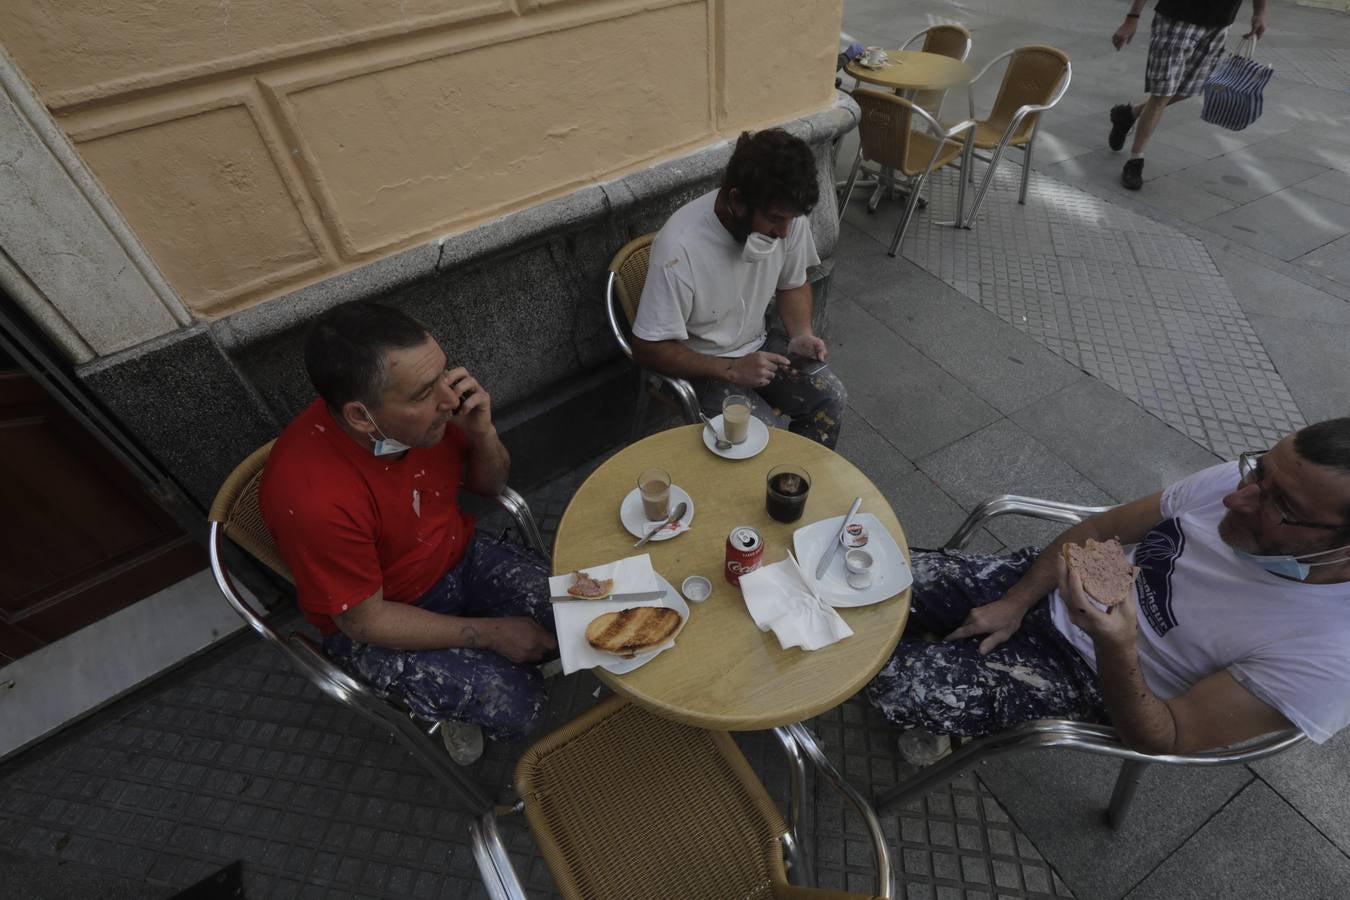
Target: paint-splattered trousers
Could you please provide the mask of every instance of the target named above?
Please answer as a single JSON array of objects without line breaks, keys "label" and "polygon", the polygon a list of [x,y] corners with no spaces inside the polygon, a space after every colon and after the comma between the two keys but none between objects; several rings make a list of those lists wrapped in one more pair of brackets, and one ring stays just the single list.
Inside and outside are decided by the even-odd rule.
[{"label": "paint-splattered trousers", "polygon": [[[323,639],[325,653],[383,697],[393,696],[402,699],[417,716],[429,720],[453,720],[478,724],[493,741],[514,741],[530,733],[540,722],[545,701],[544,682],[537,665],[514,663],[493,651],[465,648],[411,651],[386,648],[353,641],[340,631]],[[552,634],[555,630],[547,581],[549,571],[544,561],[528,548],[477,531],[463,560],[438,581],[415,605],[439,613],[469,617],[529,616]]]},{"label": "paint-splattered trousers", "polygon": [[[696,379],[692,384],[704,413],[710,417],[721,414],[723,401],[729,396],[738,394],[747,396],[751,402],[753,415],[771,427],[778,427],[786,418],[789,430],[832,449],[837,445],[843,413],[847,403],[847,392],[840,380],[828,366],[811,376],[795,369],[781,369],[768,385],[753,390],[720,380]],[[787,356],[788,338],[780,332],[770,331],[761,351]]]},{"label": "paint-splattered trousers", "polygon": [[[1097,674],[1053,624],[1047,598],[1042,598],[1025,616],[1019,630],[985,657],[977,649],[984,635],[946,643],[939,639],[959,627],[973,608],[997,600],[1023,575],[1039,555],[1039,548],[1027,548],[1008,555],[977,555],[940,551],[913,552],[913,600],[906,630],[890,660],[866,689],[868,699],[891,721],[905,728],[919,727],[936,734],[977,736],[998,732],[1037,718],[1059,717],[1104,723],[1108,721]],[[933,642],[920,636],[925,632],[940,637]]]}]

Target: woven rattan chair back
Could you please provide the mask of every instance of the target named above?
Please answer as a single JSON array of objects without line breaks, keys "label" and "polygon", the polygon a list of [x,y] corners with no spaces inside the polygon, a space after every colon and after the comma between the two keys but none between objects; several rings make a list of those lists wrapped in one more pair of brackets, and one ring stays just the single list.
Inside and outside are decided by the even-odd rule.
[{"label": "woven rattan chair back", "polygon": [[[563,898],[628,900],[646,896],[768,898],[799,895],[781,890],[788,887],[781,842],[788,826],[730,736],[663,719],[614,696],[536,743],[523,754],[516,768],[516,784],[534,838]],[[866,895],[810,892],[810,897],[858,897]]]},{"label": "woven rattan chair back", "polygon": [[259,505],[258,494],[264,468],[275,441],[270,441],[252,453],[234,469],[216,495],[209,514],[209,521],[221,523],[226,535],[235,543],[280,576],[293,583],[291,573],[278,552],[275,542],[262,517]]},{"label": "woven rattan chair back", "polygon": [[609,266],[609,270],[616,275],[614,289],[622,310],[630,327],[634,322],[647,275],[651,246],[655,236],[654,232],[638,237],[626,244],[616,253]]},{"label": "woven rattan chair back", "polygon": [[[1019,108],[1025,105],[1044,105],[1050,101],[1069,66],[1069,58],[1063,51],[1047,46],[1034,45],[1018,48],[1011,56],[991,112],[985,121],[997,134],[1004,130]],[[1034,113],[1024,118],[1009,143],[1019,145],[1026,143],[1035,127],[1039,114]]]},{"label": "woven rattan chair back", "polygon": [[860,108],[859,137],[863,159],[869,162],[904,170],[910,154],[913,114],[911,102],[892,94],[860,87],[852,96]]},{"label": "woven rattan chair back", "polygon": [[927,30],[922,48],[923,52],[932,53],[963,61],[969,51],[971,39],[970,32],[960,24],[946,23],[933,26]]}]

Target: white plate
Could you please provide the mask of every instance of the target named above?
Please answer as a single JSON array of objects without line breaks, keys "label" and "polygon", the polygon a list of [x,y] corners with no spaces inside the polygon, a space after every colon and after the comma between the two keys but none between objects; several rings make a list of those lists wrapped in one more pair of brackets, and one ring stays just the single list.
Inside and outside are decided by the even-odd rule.
[{"label": "white plate", "polygon": [[[665,596],[659,600],[622,604],[623,608],[630,608],[638,606],[649,606],[669,608],[678,612],[682,617],[682,622],[675,634],[664,645],[636,655],[631,660],[615,657],[612,662],[601,663],[601,667],[614,674],[624,674],[634,670],[645,664],[665,650],[673,647],[675,639],[687,624],[690,613],[689,606],[670,582],[657,573],[658,586],[665,591]],[[590,616],[581,623],[582,633],[595,616]]]},{"label": "white plate", "polygon": [[[716,439],[711,429],[706,424],[702,430],[702,438],[705,445],[714,454],[727,459],[738,460],[750,458],[758,454],[766,447],[769,440],[769,429],[764,422],[752,416],[749,421],[747,439],[739,445],[733,444],[729,450],[723,451],[716,449]],[[719,415],[710,419],[719,432],[723,432],[723,416]]]},{"label": "white plate", "polygon": [[[913,580],[911,572],[894,540],[879,520],[871,513],[861,512],[853,520],[866,526],[870,540],[863,548],[873,556],[873,583],[868,589],[856,590],[848,585],[844,557],[848,548],[840,546],[822,578],[815,582],[821,598],[834,607],[853,607],[869,605],[889,599],[909,587]],[[794,551],[804,574],[814,581],[814,574],[822,554],[835,539],[844,517],[838,516],[816,522],[798,529],[793,534]]]},{"label": "white plate", "polygon": [[[622,501],[620,511],[621,522],[627,530],[637,538],[645,537],[653,526],[658,524],[647,519],[645,514],[639,489],[635,488]],[[652,543],[668,540],[685,532],[693,519],[695,508],[693,500],[684,489],[672,484],[670,488],[669,508],[672,512],[682,501],[688,505],[685,515],[676,523],[679,527],[673,531],[668,527],[651,538]]]}]

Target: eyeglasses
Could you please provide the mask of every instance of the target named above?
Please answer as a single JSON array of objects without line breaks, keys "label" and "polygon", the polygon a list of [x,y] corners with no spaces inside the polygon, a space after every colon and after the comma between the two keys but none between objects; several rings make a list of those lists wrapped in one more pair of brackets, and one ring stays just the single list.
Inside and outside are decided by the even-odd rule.
[{"label": "eyeglasses", "polygon": [[1263,504],[1268,502],[1279,516],[1281,524],[1290,526],[1337,531],[1350,529],[1350,523],[1332,524],[1301,521],[1291,517],[1278,499],[1263,489],[1264,471],[1262,459],[1267,451],[1248,451],[1240,454],[1238,460],[1239,468],[1242,484],[1256,484],[1260,501]]}]

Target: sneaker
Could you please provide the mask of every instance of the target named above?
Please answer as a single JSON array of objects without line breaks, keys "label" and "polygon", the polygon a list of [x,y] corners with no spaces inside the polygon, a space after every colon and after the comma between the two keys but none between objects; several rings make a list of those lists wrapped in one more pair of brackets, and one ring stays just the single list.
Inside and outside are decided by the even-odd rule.
[{"label": "sneaker", "polygon": [[919,727],[903,730],[898,739],[899,750],[903,759],[910,764],[919,767],[923,767],[933,764],[951,753],[951,739],[946,735],[935,735]]},{"label": "sneaker", "polygon": [[446,750],[451,759],[458,765],[467,766],[477,761],[484,753],[484,740],[480,726],[444,719],[439,730]]},{"label": "sneaker", "polygon": [[1111,150],[1118,151],[1122,149],[1126,136],[1134,125],[1137,118],[1130,104],[1120,104],[1113,107],[1110,112],[1110,119],[1112,126],[1108,139],[1108,144]]},{"label": "sneaker", "polygon": [[1142,173],[1145,160],[1141,157],[1128,160],[1123,167],[1121,178],[1121,182],[1124,187],[1131,190],[1140,190],[1143,183]]}]

